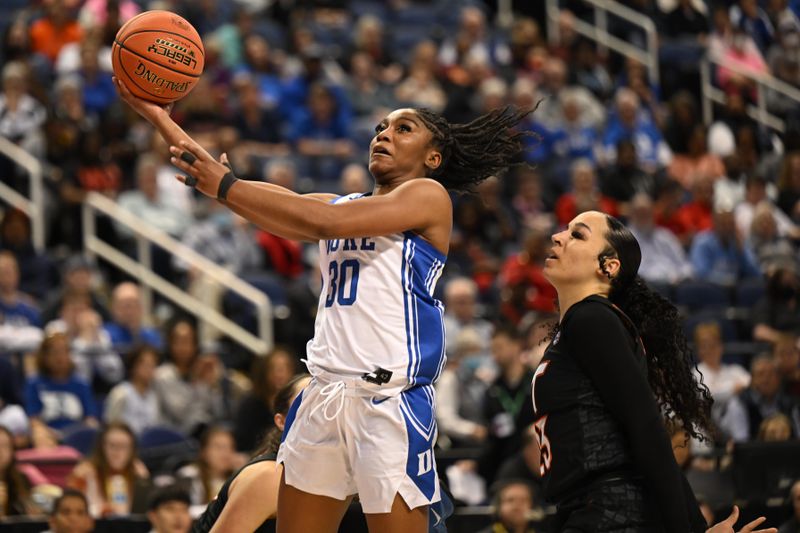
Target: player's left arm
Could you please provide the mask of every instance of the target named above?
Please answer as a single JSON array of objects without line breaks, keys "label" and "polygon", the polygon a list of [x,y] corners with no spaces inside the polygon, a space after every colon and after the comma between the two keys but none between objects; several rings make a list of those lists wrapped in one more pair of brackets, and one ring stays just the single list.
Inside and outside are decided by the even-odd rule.
[{"label": "player's left arm", "polygon": [[261,462],[244,469],[237,477],[229,487],[228,500],[222,512],[211,529],[211,533],[236,533],[244,531],[255,531],[263,522],[276,515],[278,490],[280,483],[281,469],[271,462]]}]

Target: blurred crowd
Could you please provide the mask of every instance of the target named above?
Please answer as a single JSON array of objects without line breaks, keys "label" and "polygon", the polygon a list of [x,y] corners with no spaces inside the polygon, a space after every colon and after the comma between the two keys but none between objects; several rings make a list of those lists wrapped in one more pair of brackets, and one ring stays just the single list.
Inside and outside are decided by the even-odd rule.
[{"label": "blurred crowd", "polygon": [[[660,79],[639,62],[612,54],[574,31],[577,20],[592,20],[592,10],[583,0],[561,0],[557,40],[548,41],[540,2],[512,2],[516,14],[506,27],[496,23],[496,4],[488,1],[250,0],[4,0],[0,6],[0,134],[45,164],[47,250],[33,248],[31,222],[20,209],[4,208],[0,229],[0,516],[56,513],[70,500],[95,518],[158,510],[142,501],[140,484],[166,485],[167,503],[201,509],[274,424],[272,406],[277,391],[302,368],[305,343],[312,335],[319,289],[315,247],[268,234],[177,182],[164,141],[119,101],[111,79],[110,47],[120,24],[145,9],[168,9],[184,15],[204,37],[205,71],[193,91],[174,107],[174,118],[213,154],[227,153],[239,177],[269,182],[300,192],[364,192],[373,186],[365,164],[375,124],[396,107],[427,107],[459,123],[505,105],[536,109],[521,127],[530,134],[519,166],[480,185],[474,194],[454,196],[454,228],[448,263],[436,293],[445,301],[448,364],[438,385],[440,468],[458,503],[496,503],[498,521],[510,531],[531,508],[543,506],[529,385],[555,319],[555,292],[540,272],[552,233],[579,213],[594,208],[625,219],[643,248],[642,277],[686,312],[686,332],[715,403],[709,440],[686,442],[682,427],[670,427],[677,457],[711,514],[733,501],[730,474],[741,444],[798,440],[800,429],[800,104],[726,65],[800,86],[800,0],[626,0],[622,3],[654,19],[659,29]],[[108,265],[84,258],[81,205],[89,192],[99,192],[202,255],[265,289],[283,310],[275,319],[276,348],[269,354],[248,354],[160,300],[145,309],[141,287]],[[153,248],[153,268],[197,296],[210,291],[202,276],[161,248]],[[707,53],[723,61],[711,74],[724,97],[709,125],[702,119],[698,61]],[[138,250],[130,229],[100,217],[100,237],[134,257]],[[781,487],[783,518],[798,531],[800,486],[787,481]],[[27,192],[28,175],[0,156],[0,178],[11,188]],[[609,32],[636,45],[646,44],[640,28],[609,16]],[[786,123],[781,133],[758,122],[747,109],[760,102]],[[37,469],[37,461],[55,457],[75,463],[74,470],[60,478]],[[243,324],[254,324],[248,309],[220,294],[216,305]],[[145,443],[160,449],[177,441],[192,453],[146,454]],[[56,486],[70,487],[55,506]]]}]

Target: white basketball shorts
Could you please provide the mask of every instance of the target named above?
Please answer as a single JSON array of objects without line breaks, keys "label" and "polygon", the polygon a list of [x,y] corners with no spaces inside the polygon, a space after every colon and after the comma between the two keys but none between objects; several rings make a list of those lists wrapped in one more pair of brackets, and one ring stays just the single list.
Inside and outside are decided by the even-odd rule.
[{"label": "white basketball shorts", "polygon": [[308,386],[295,400],[289,411],[277,460],[283,463],[286,483],[305,492],[340,499],[358,493],[364,513],[389,513],[397,493],[411,509],[440,501],[439,483],[433,451],[437,432],[434,411],[434,392],[432,386],[418,386],[391,397],[376,396],[360,378],[326,377],[315,376]]}]

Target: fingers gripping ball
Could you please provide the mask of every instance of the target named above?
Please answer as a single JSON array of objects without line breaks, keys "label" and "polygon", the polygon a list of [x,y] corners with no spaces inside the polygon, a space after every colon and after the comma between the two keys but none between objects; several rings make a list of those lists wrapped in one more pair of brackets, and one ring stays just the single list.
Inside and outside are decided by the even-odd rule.
[{"label": "fingers gripping ball", "polygon": [[166,11],[155,10],[145,12],[133,18],[123,25],[116,36],[112,48],[112,62],[115,75],[124,82],[133,94],[141,98],[160,104],[166,104],[182,98],[194,87],[202,72],[204,65],[204,49],[199,35],[189,22],[179,15]]}]

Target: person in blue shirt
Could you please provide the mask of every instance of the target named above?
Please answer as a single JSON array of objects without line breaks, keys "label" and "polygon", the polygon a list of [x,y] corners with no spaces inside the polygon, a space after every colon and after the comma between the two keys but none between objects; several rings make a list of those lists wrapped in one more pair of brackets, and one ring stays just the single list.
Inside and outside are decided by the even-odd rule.
[{"label": "person in blue shirt", "polygon": [[69,348],[69,339],[64,333],[55,333],[45,337],[36,356],[38,374],[28,379],[25,388],[24,397],[26,414],[30,417],[35,442],[37,430],[49,428],[55,432],[47,431],[57,439],[59,431],[75,424],[82,424],[97,426],[97,409],[89,385],[76,376]]},{"label": "person in blue shirt", "polygon": [[720,284],[733,284],[743,279],[756,277],[761,275],[756,258],[748,248],[743,245],[742,239],[738,236],[732,210],[727,206],[718,206],[715,210],[712,229],[698,233],[693,240],[690,252],[690,258],[695,276],[699,279]]},{"label": "person in blue shirt", "polygon": [[565,120],[552,131],[552,142],[555,154],[572,161],[579,159],[586,159],[595,163],[595,150],[598,139],[597,131],[588,125],[581,116],[581,108],[575,92],[570,89],[565,89],[559,97],[562,107]]},{"label": "person in blue shirt", "polygon": [[630,139],[634,142],[640,163],[648,170],[653,171],[664,166],[671,160],[671,151],[665,142],[658,128],[640,108],[640,100],[636,93],[628,88],[620,88],[615,98],[616,111],[610,114],[604,135],[603,144],[606,161],[613,161],[616,156],[615,151],[618,142],[625,139]]},{"label": "person in blue shirt", "polygon": [[111,338],[112,344],[116,352],[122,355],[127,354],[134,345],[143,344],[148,344],[160,350],[163,345],[161,334],[157,329],[144,325],[142,304],[139,286],[131,282],[123,282],[116,286],[112,295],[112,320],[104,324],[104,328]]},{"label": "person in blue shirt", "polygon": [[0,323],[18,326],[30,326],[39,328],[42,326],[39,309],[32,297],[18,291],[20,273],[16,257],[10,252],[3,250],[0,254],[0,307]]}]

